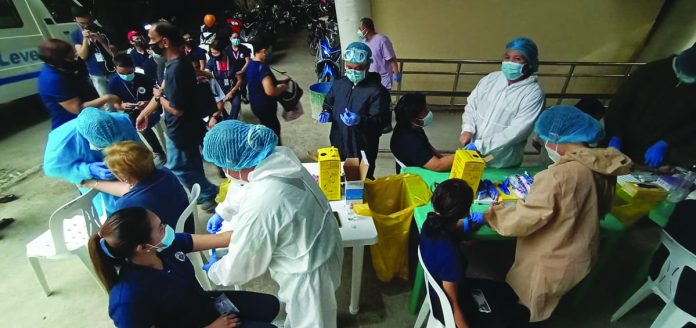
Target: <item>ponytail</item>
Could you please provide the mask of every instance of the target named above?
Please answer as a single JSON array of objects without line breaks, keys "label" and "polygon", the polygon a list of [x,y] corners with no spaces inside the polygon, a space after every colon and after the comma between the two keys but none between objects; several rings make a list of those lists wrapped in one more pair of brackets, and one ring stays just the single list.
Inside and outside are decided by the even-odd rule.
[{"label": "ponytail", "polygon": [[98,278],[107,291],[108,293],[118,281],[118,275],[116,269],[117,264],[115,260],[107,255],[102,249],[101,242],[102,238],[97,234],[95,234],[90,237],[88,244],[89,254]]},{"label": "ponytail", "polygon": [[469,212],[473,199],[473,190],[467,183],[459,179],[450,179],[439,184],[436,188],[431,199],[433,205],[434,211],[429,213],[426,220],[423,225],[422,231],[427,237],[436,238],[439,236],[448,235],[454,225],[456,225],[457,221],[464,218]]}]

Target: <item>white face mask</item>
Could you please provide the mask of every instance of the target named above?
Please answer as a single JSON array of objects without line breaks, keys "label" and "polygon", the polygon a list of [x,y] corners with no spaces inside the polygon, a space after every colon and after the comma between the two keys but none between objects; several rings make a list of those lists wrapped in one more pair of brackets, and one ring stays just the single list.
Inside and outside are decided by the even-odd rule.
[{"label": "white face mask", "polygon": [[545,149],[547,150],[548,156],[551,160],[555,163],[559,160],[561,156],[557,151],[558,150],[551,149],[548,145],[548,143],[545,144]]},{"label": "white face mask", "polygon": [[239,177],[238,178],[232,177],[229,173],[228,175],[228,171],[225,170],[223,171],[226,177],[232,182],[236,182],[242,184],[243,184],[246,182],[242,180],[241,176],[241,172],[237,172],[239,173]]}]

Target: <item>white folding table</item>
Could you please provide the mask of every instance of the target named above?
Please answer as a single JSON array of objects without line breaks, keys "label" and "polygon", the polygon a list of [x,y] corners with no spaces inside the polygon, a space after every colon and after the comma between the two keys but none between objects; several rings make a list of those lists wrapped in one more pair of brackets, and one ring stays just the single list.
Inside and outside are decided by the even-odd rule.
[{"label": "white folding table", "polygon": [[[341,224],[340,231],[344,248],[349,247],[353,249],[351,284],[351,295],[349,309],[350,313],[356,315],[359,311],[359,300],[361,288],[364,253],[365,246],[371,245],[375,244],[378,240],[377,232],[372,217],[355,215],[353,220],[348,220],[347,208],[344,200],[330,202],[332,209],[339,214],[339,219]],[[310,174],[318,175],[319,170],[318,163],[302,163]]]}]

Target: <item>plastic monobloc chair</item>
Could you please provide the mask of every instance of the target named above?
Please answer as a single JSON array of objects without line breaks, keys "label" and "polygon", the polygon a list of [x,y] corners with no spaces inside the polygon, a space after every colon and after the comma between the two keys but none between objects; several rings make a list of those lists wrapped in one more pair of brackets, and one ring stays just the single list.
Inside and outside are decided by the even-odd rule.
[{"label": "plastic monobloc chair", "polygon": [[[424,263],[419,249],[418,251],[419,261],[424,273],[425,279],[426,299],[421,306],[414,328],[421,328],[427,318],[427,328],[456,328],[453,312],[448,298],[444,291],[428,271]],[[444,320],[444,324],[434,317],[430,301],[430,288],[427,286],[431,286],[439,300],[442,314]]]},{"label": "plastic monobloc chair", "polygon": [[681,327],[690,322],[696,324],[696,316],[695,316],[684,311],[675,304],[675,298],[681,276],[686,266],[696,271],[696,256],[673,239],[668,233],[663,230],[661,237],[661,243],[669,250],[669,255],[662,266],[658,277],[653,281],[649,275],[647,281],[611,316],[611,322],[615,322],[648,296],[651,294],[657,294],[666,304],[658,316],[652,324],[650,328],[664,328]]},{"label": "plastic monobloc chair", "polygon": [[72,255],[77,255],[98,283],[103,288],[97,277],[89,255],[87,244],[90,236],[98,231],[101,225],[100,219],[92,202],[94,197],[98,195],[100,191],[92,189],[55,210],[49,220],[49,229],[26,245],[26,255],[43,290],[48,297],[51,293],[39,261],[41,259],[57,260]]}]

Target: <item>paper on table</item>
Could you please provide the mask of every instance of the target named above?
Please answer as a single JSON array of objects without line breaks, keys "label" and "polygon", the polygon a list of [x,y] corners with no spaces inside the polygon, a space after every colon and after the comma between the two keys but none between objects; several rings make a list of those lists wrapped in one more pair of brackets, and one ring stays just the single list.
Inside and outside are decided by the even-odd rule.
[{"label": "paper on table", "polygon": [[622,175],[617,177],[617,182],[620,186],[621,185],[632,182],[635,183],[640,183],[640,182],[637,178],[630,174],[626,175]]}]

